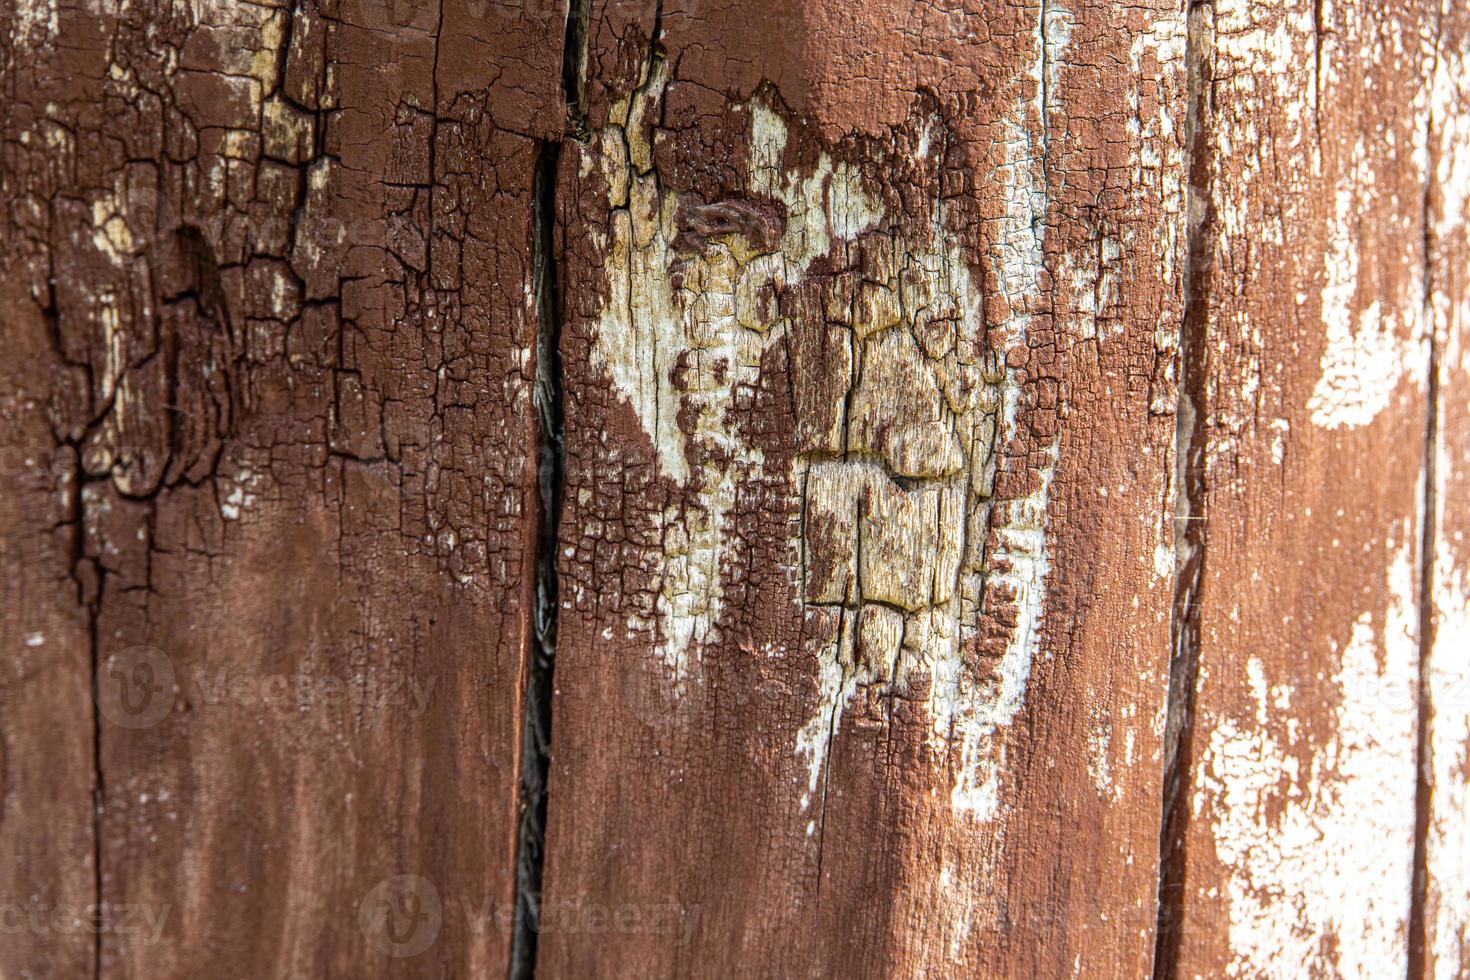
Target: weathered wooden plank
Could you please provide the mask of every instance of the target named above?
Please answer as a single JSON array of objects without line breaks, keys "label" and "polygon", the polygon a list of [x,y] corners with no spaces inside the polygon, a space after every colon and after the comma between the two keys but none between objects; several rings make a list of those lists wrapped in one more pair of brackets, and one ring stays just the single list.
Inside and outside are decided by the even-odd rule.
[{"label": "weathered wooden plank", "polygon": [[[7,355],[0,359],[0,607],[0,650],[4,650],[0,672],[0,976],[89,975],[93,961],[93,936],[86,924],[86,908],[95,902],[91,640],[72,572],[72,535],[67,528],[75,506],[68,483],[75,468],[70,450],[55,445],[46,411],[54,357],[48,325],[32,291],[45,295],[44,264],[34,264],[35,247],[5,230],[10,254],[0,261],[0,324],[4,325]],[[9,195],[9,182],[0,177],[0,197]]]},{"label": "weathered wooden plank", "polygon": [[1413,797],[1421,522],[1427,417],[1424,234],[1426,97],[1434,50],[1435,2],[1263,4],[1220,0],[1195,9],[1191,29],[1194,107],[1190,303],[1185,332],[1184,408],[1188,492],[1182,509],[1181,648],[1181,711],[1170,825],[1166,834],[1165,929],[1160,966],[1167,976],[1387,976],[1405,970],[1415,826]]},{"label": "weathered wooden plank", "polygon": [[1429,108],[1428,278],[1425,295],[1436,347],[1434,502],[1427,600],[1428,650],[1423,672],[1425,687],[1422,779],[1424,890],[1418,949],[1417,975],[1440,980],[1470,973],[1470,854],[1464,844],[1470,832],[1470,631],[1470,431],[1470,213],[1466,197],[1470,184],[1470,12],[1463,4],[1444,3],[1438,21],[1435,71]]},{"label": "weathered wooden plank", "polygon": [[[1470,866],[1459,853],[1470,805],[1465,536],[1468,408],[1466,12],[1443,0],[1196,4],[1187,20],[1172,4],[987,0],[903,9],[850,0],[714,8],[702,3],[501,4],[146,2],[95,7],[19,2],[0,11],[0,423],[0,643],[0,973],[88,975],[407,975],[518,972],[537,958],[541,975],[1379,975],[1458,976],[1470,960]],[[540,935],[512,942],[511,908],[538,886],[537,809],[516,806],[538,752],[533,606],[558,593],[554,779]],[[532,404],[538,370],[550,396],[566,392],[565,495],[554,580],[538,581],[538,490],[555,495],[562,466]],[[538,358],[559,334],[567,378]]]},{"label": "weathered wooden plank", "polygon": [[[5,337],[42,369],[7,400],[9,450],[37,439],[67,466],[24,476],[27,495],[5,503],[5,533],[24,546],[5,557],[9,591],[22,581],[20,630],[47,636],[6,669],[6,813],[35,805],[5,839],[35,852],[6,870],[5,889],[69,900],[90,882],[90,820],[76,800],[96,764],[101,871],[89,900],[172,911],[161,940],[103,931],[96,965],[107,976],[197,976],[219,969],[250,976],[479,974],[506,970],[512,941],[504,913],[514,902],[522,719],[536,563],[535,176],[543,137],[560,136],[563,12],[448,3],[19,4],[8,17],[5,245],[32,240],[5,291]],[[96,758],[83,693],[93,656],[100,671]],[[82,952],[58,944],[56,964],[92,962],[92,936]],[[33,935],[7,973],[50,953]],[[377,882],[417,874],[417,894]],[[33,677],[53,659],[40,697]],[[37,782],[59,767],[54,794]]]},{"label": "weathered wooden plank", "polygon": [[1172,558],[1173,353],[1179,319],[1184,21],[1171,4],[999,3],[906,7],[845,2],[715,7],[667,2],[655,10],[595,3],[587,24],[586,141],[565,151],[559,189],[565,293],[566,481],[541,975],[1142,975],[1152,960]]}]

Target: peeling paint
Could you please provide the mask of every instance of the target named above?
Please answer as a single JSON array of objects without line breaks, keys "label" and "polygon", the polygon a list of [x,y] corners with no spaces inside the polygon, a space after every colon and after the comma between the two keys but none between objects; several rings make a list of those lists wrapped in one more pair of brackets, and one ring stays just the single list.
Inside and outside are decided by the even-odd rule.
[{"label": "peeling paint", "polygon": [[1229,936],[1234,958],[1225,972],[1231,976],[1295,977],[1305,971],[1347,976],[1384,976],[1403,968],[1415,811],[1403,788],[1412,784],[1414,718],[1402,696],[1414,689],[1417,667],[1415,579],[1407,526],[1387,579],[1388,611],[1381,625],[1366,611],[1351,626],[1332,685],[1340,692],[1331,742],[1314,750],[1305,764],[1290,729],[1285,740],[1272,733],[1288,726],[1272,724],[1285,696],[1272,690],[1259,659],[1248,665],[1248,681],[1256,708],[1254,719],[1223,719],[1211,732],[1196,779],[1210,800],[1216,856],[1228,874]]},{"label": "peeling paint", "polygon": [[15,18],[13,29],[13,39],[23,48],[41,48],[52,43],[59,32],[59,0],[29,0],[24,2],[11,5],[10,10]]},{"label": "peeling paint", "polygon": [[[855,380],[833,426],[803,436],[840,459],[800,457],[791,480],[806,488],[802,578],[806,606],[840,609],[838,632],[813,646],[820,702],[795,739],[808,776],[804,809],[814,797],[842,711],[860,686],[906,687],[926,679],[934,746],[959,753],[953,806],[980,817],[993,816],[996,772],[988,739],[1019,711],[1040,641],[1048,568],[1046,517],[1060,444],[1043,447],[1031,491],[1018,499],[990,500],[1000,447],[1023,442],[1022,376],[1004,357],[1026,348],[1028,324],[1041,293],[1045,202],[1028,106],[1012,119],[999,177],[1006,207],[989,259],[1009,314],[996,331],[998,349],[984,350],[984,297],[959,244],[910,241],[889,232],[882,204],[853,165],[824,153],[797,174],[781,166],[790,136],[786,120],[760,97],[746,105],[752,133],[748,172],[750,199],[778,201],[784,213],[778,240],[766,244],[757,231],[720,232],[685,245],[681,208],[698,206],[659,186],[639,123],[662,93],[664,67],[656,61],[638,92],[592,140],[580,166],[606,183],[611,220],[602,240],[610,296],[594,323],[593,363],[606,374],[650,441],[661,474],[683,489],[685,503],[664,513],[656,617],[659,656],[678,689],[693,675],[702,646],[717,641],[735,487],[765,471],[765,457],[733,431],[729,419],[739,390],[756,387],[763,354],[790,339],[793,328],[768,298],[800,287],[812,263],[875,234],[891,235],[893,254],[887,280],[867,274],[827,315],[844,333]],[[999,605],[1013,611],[1014,625],[996,641],[993,668],[979,675],[970,658],[983,612]],[[1064,53],[1068,15],[1053,7],[1047,59]],[[986,530],[997,544],[985,556]]]},{"label": "peeling paint", "polygon": [[1435,573],[1436,655],[1430,661],[1429,765],[1434,804],[1426,843],[1429,867],[1433,869],[1430,885],[1431,945],[1435,978],[1461,977],[1470,966],[1461,957],[1470,944],[1470,850],[1465,849],[1463,828],[1470,823],[1470,782],[1466,776],[1466,743],[1470,736],[1470,664],[1463,653],[1470,649],[1470,589],[1463,570],[1455,567],[1451,551],[1443,550]]},{"label": "peeling paint", "polygon": [[1321,361],[1322,373],[1307,404],[1314,424],[1329,429],[1370,425],[1391,402],[1399,384],[1405,377],[1422,386],[1425,358],[1422,343],[1403,340],[1395,307],[1385,308],[1377,298],[1355,315],[1359,283],[1360,260],[1355,230],[1361,214],[1360,195],[1372,194],[1373,176],[1360,140],[1356,152],[1357,165],[1344,178],[1336,191],[1336,212],[1328,234],[1329,247],[1325,259],[1325,283],[1321,291],[1322,318],[1326,331],[1326,346]]}]

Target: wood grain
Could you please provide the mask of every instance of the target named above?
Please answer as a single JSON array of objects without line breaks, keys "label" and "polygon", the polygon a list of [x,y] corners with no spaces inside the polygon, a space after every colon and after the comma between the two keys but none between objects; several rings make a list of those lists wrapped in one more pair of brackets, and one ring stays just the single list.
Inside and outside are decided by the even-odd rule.
[{"label": "wood grain", "polygon": [[1470,214],[1465,196],[1470,185],[1470,78],[1466,62],[1470,15],[1462,5],[1444,4],[1438,21],[1435,69],[1429,105],[1429,165],[1426,304],[1436,350],[1433,507],[1429,527],[1432,552],[1426,565],[1427,656],[1422,670],[1424,701],[1422,815],[1424,890],[1420,932],[1410,938],[1419,942],[1418,975],[1435,979],[1463,976],[1470,968],[1470,860],[1463,845],[1470,816],[1470,646],[1470,420],[1470,275]]},{"label": "wood grain", "polygon": [[[5,917],[0,930],[0,972],[7,976],[90,975],[93,963],[93,936],[70,925],[95,898],[92,660],[89,625],[72,576],[73,535],[66,526],[73,516],[74,453],[55,444],[47,411],[51,376],[36,366],[52,364],[53,351],[43,309],[32,300],[32,290],[45,291],[44,266],[35,243],[8,238],[12,248],[0,267],[0,313],[8,354],[0,360],[0,596],[5,612],[0,622],[4,655],[0,675],[0,896]],[[46,931],[42,942],[30,928],[33,920]]]},{"label": "wood grain", "polygon": [[[107,928],[20,938],[0,972],[122,976],[199,976],[222,968],[249,976],[477,974],[507,970],[512,932],[498,914],[514,903],[522,726],[537,530],[533,183],[542,137],[561,134],[562,12],[313,0],[291,4],[198,3],[7,7],[5,76],[6,334],[28,377],[7,399],[7,452],[41,456],[5,503],[7,591],[22,611],[4,637],[18,655],[5,683],[6,894],[145,910],[164,918],[158,935]],[[91,790],[95,771],[99,869],[92,869]],[[86,695],[95,665],[102,718],[93,720]],[[427,911],[436,898],[435,921],[383,917]]]},{"label": "wood grain", "polygon": [[[1172,546],[1173,351],[1180,304],[1184,21],[1167,5],[985,5],[897,10],[872,4],[666,5],[658,20],[595,4],[589,21],[588,138],[565,159],[560,191],[567,293],[567,475],[546,888],[539,971],[544,975],[750,976],[1147,973],[1152,952]],[[613,916],[605,929],[585,925],[589,909]]]},{"label": "wood grain", "polygon": [[0,644],[0,976],[443,976],[447,977],[1458,976],[1470,969],[1470,591],[1470,447],[1469,14],[1451,1],[954,0],[905,6],[864,0],[190,0],[10,0],[0,15]]},{"label": "wood grain", "polygon": [[1405,970],[1414,844],[1420,545],[1427,422],[1424,234],[1426,97],[1434,56],[1434,8],[1430,3],[1255,4],[1218,2],[1196,10],[1191,50],[1195,115],[1189,312],[1185,329],[1186,494],[1180,603],[1193,705],[1182,718],[1164,887],[1168,928],[1161,940],[1161,968],[1170,976],[1382,976]]}]

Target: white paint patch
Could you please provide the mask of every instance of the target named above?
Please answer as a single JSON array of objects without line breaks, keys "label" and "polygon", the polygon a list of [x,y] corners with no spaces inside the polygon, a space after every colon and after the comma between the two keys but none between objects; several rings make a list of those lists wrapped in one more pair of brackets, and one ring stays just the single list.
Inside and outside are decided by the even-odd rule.
[{"label": "white paint patch", "polygon": [[[959,743],[961,763],[950,801],[955,811],[986,822],[998,814],[1000,779],[1005,767],[1004,744],[996,745],[992,737],[1008,725],[1022,707],[1040,641],[1045,605],[1045,582],[1050,569],[1046,526],[1060,440],[1042,449],[1043,460],[1034,491],[1019,499],[995,502],[990,518],[998,545],[986,561],[985,594],[992,596],[1006,590],[1015,596],[1016,620],[993,678],[979,683],[962,657],[959,639],[942,651],[934,665],[930,707],[936,732],[944,732]],[[1032,309],[1040,298],[1045,266],[1044,250],[1047,202],[1033,137],[1023,110],[1012,117],[1007,128],[1006,162],[1000,171],[1005,206],[999,257],[992,256],[997,281],[1014,315],[1002,329],[1001,357],[1026,347]],[[1015,445],[1022,438],[1018,408],[1023,387],[1015,371],[1007,368],[1001,388],[1002,445]],[[1065,48],[1047,43],[1046,67],[1060,64]],[[1045,120],[1047,83],[1039,92],[1036,110]]]},{"label": "white paint patch", "polygon": [[[1006,353],[1026,347],[1030,319],[1041,300],[1046,201],[1035,121],[1047,89],[1058,84],[1071,16],[1054,6],[1047,15],[1046,58],[1038,67],[1037,103],[1016,107],[997,172],[1006,210],[986,256],[1011,316],[999,326],[997,351],[955,350],[983,335],[983,299],[960,243],[894,240],[906,278],[891,288],[875,282],[874,321],[852,324],[858,346],[902,359],[916,386],[934,386],[936,414],[915,421],[909,442],[868,446],[873,456],[819,464],[852,469],[855,486],[881,477],[882,490],[870,490],[870,506],[892,507],[913,522],[936,533],[935,547],[913,555],[881,529],[909,527],[884,512],[852,553],[863,582],[836,602],[850,602],[843,630],[816,653],[819,705],[795,736],[795,751],[805,765],[803,809],[812,807],[841,715],[859,687],[903,683],[916,671],[928,675],[932,742],[961,760],[950,800],[955,809],[985,820],[997,812],[1002,747],[991,738],[1019,712],[1040,645],[1048,574],[1047,515],[1060,444],[1043,447],[1030,492],[1016,499],[970,502],[965,493],[995,479],[995,446],[1027,443],[1020,372],[1001,366]],[[781,201],[787,214],[777,249],[762,255],[741,234],[715,236],[694,249],[676,253],[678,194],[655,185],[645,140],[615,123],[643,115],[662,81],[657,67],[645,90],[588,147],[609,189],[610,223],[605,240],[609,298],[595,324],[592,357],[630,407],[652,448],[660,474],[682,489],[686,506],[663,513],[655,622],[629,624],[659,631],[658,655],[678,690],[697,668],[700,648],[717,640],[736,486],[763,474],[767,462],[728,422],[738,390],[756,385],[763,353],[786,339],[787,323],[775,312],[754,323],[742,313],[742,296],[798,285],[812,262],[884,226],[882,202],[864,187],[858,169],[821,153],[804,177],[780,165],[789,137],[783,118],[761,101],[752,102],[751,194]],[[962,653],[988,603],[1003,603],[1016,616],[993,676],[978,679]],[[956,334],[920,354],[916,333],[880,318],[895,310],[909,316],[930,306]],[[856,623],[866,609],[881,608],[899,624],[880,663],[856,656],[855,646],[876,641]],[[888,423],[900,417],[893,404],[863,404],[861,389],[851,398],[848,439],[858,439],[864,411]],[[890,473],[923,480],[921,489],[900,488]],[[980,566],[987,519],[996,545]],[[917,475],[904,465],[933,465]]]},{"label": "white paint patch", "polygon": [[846,162],[834,163],[826,153],[821,154],[811,175],[799,178],[783,171],[779,163],[790,137],[784,120],[765,103],[757,101],[748,105],[752,115],[751,192],[780,200],[787,209],[786,225],[779,248],[790,282],[796,283],[814,258],[831,253],[834,243],[854,241],[860,234],[878,227],[884,217],[881,203],[864,189],[859,171]]},{"label": "white paint patch", "polygon": [[1071,40],[1075,19],[1071,12],[1053,0],[1049,0],[1042,7],[1045,65],[1046,98],[1043,108],[1049,112],[1052,108],[1061,104],[1061,80],[1065,54]]},{"label": "white paint patch", "polygon": [[8,6],[13,15],[12,40],[23,48],[35,49],[49,45],[57,36],[59,29],[59,0],[21,0]]},{"label": "white paint patch", "polygon": [[1334,681],[1341,694],[1334,736],[1303,764],[1291,733],[1283,740],[1275,732],[1284,727],[1272,711],[1282,698],[1272,696],[1263,667],[1257,660],[1248,669],[1256,716],[1243,725],[1227,717],[1212,732],[1196,780],[1212,803],[1214,842],[1218,861],[1227,874],[1232,960],[1225,975],[1290,978],[1306,974],[1362,977],[1393,976],[1404,963],[1414,829],[1413,785],[1415,720],[1412,695],[1417,677],[1415,584],[1410,545],[1404,544],[1390,570],[1386,587],[1391,601],[1382,628],[1366,612],[1352,625]]},{"label": "white paint patch", "polygon": [[125,339],[121,324],[116,297],[111,290],[105,290],[92,297],[98,319],[103,327],[104,359],[100,384],[103,400],[113,399],[123,373],[126,361],[125,353]]},{"label": "white paint patch", "polygon": [[1397,309],[1385,309],[1377,298],[1355,316],[1361,262],[1354,230],[1363,213],[1358,195],[1373,192],[1373,173],[1367,165],[1365,150],[1360,140],[1355,153],[1359,164],[1350,170],[1336,191],[1336,210],[1328,235],[1329,247],[1324,260],[1326,280],[1321,292],[1322,320],[1326,330],[1326,346],[1321,359],[1321,375],[1307,404],[1313,423],[1325,429],[1367,426],[1389,405],[1401,380],[1407,376],[1422,384],[1425,358],[1421,342],[1401,339]]},{"label": "white paint patch", "polygon": [[[909,618],[909,629],[916,635],[903,647],[904,671],[927,671],[932,741],[943,751],[958,749],[959,765],[949,799],[954,810],[978,820],[991,820],[998,814],[1000,779],[1005,767],[1004,745],[994,739],[1020,711],[1040,644],[1049,561],[1046,524],[1059,447],[1056,442],[1041,451],[1044,459],[1031,494],[988,504],[988,520],[998,546],[985,559],[985,572],[964,565],[958,594]],[[1046,65],[1037,65],[1037,105],[1019,107],[1008,125],[1004,162],[998,170],[1005,208],[997,240],[987,257],[1012,316],[1000,328],[999,363],[1011,351],[1025,347],[1032,313],[1040,297],[1043,277],[1046,199],[1039,172],[1044,147],[1038,145],[1027,113],[1045,113],[1041,101],[1053,78],[1051,71],[1064,52],[1065,31],[1048,39]],[[921,268],[935,270],[935,294],[947,296],[968,331],[978,331],[984,297],[971,281],[963,252],[951,244],[937,255],[927,248],[901,241],[900,248]],[[978,678],[962,653],[986,602],[1005,601],[1017,618],[992,677]],[[1000,445],[1014,445],[1026,438],[1019,415],[1022,387],[1017,371],[1005,368],[995,388]],[[828,721],[832,696],[846,702],[858,685],[838,685],[824,680],[822,708],[804,729],[803,756],[816,761],[810,738],[836,730]],[[993,478],[997,456],[986,452],[982,479]],[[981,505],[972,516],[983,530],[987,507]],[[1053,12],[1047,26],[1065,23],[1064,14]],[[805,260],[800,237],[795,244],[798,263]],[[964,540],[962,528],[940,535]],[[804,195],[783,198],[791,208]],[[887,679],[896,686],[906,683],[903,676]]]},{"label": "white paint patch", "polygon": [[808,784],[800,802],[803,811],[807,810],[816,795],[830,743],[840,721],[845,707],[858,685],[858,677],[852,669],[851,632],[846,623],[818,655],[819,711],[797,732],[796,753],[807,761],[809,775]]},{"label": "white paint patch", "polygon": [[1436,234],[1441,241],[1447,240],[1459,230],[1470,215],[1470,115],[1461,108],[1470,97],[1470,68],[1465,52],[1443,44],[1439,50],[1438,69],[1432,86],[1430,111],[1441,146],[1434,175],[1441,198],[1436,219]]},{"label": "white paint patch", "polygon": [[937,897],[930,907],[944,910],[945,914],[936,923],[941,932],[947,958],[954,963],[963,963],[970,948],[977,901],[977,890],[974,886],[975,879],[970,869],[958,874],[952,864],[941,864],[937,880]]},{"label": "white paint patch", "polygon": [[607,269],[611,295],[597,323],[592,362],[608,372],[618,393],[628,401],[653,446],[661,471],[681,484],[689,480],[689,469],[683,435],[676,422],[680,396],[669,379],[675,357],[685,348],[681,318],[675,306],[670,270],[674,260],[665,223],[673,217],[671,207],[659,207],[650,187],[639,186],[640,203],[649,209],[634,218],[631,211],[613,214]]},{"label": "white paint patch", "polygon": [[1055,443],[1044,451],[1048,460],[1040,473],[1040,486],[1028,497],[996,504],[999,516],[992,519],[1000,545],[991,559],[993,581],[1014,591],[1017,597],[1018,617],[997,670],[998,684],[987,690],[977,684],[954,646],[954,658],[937,666],[931,703],[936,729],[948,729],[960,740],[962,765],[950,798],[955,809],[981,820],[991,819],[998,813],[999,785],[1004,759],[997,756],[990,737],[1010,723],[1022,706],[1035,658],[1039,650],[1045,601],[1045,580],[1050,569],[1045,527],[1058,450]]},{"label": "white paint patch", "polygon": [[131,258],[135,244],[128,224],[124,216],[126,210],[121,206],[119,193],[110,192],[99,197],[92,202],[93,241],[98,251],[120,267]]},{"label": "white paint patch", "polygon": [[1464,829],[1470,825],[1470,785],[1464,775],[1464,761],[1470,753],[1470,641],[1470,589],[1463,571],[1452,564],[1452,551],[1444,547],[1435,574],[1435,650],[1429,662],[1429,762],[1433,804],[1426,844],[1430,876],[1429,903],[1430,943],[1436,980],[1464,976],[1470,969],[1470,963],[1460,958],[1462,949],[1470,948],[1470,848],[1464,847]]},{"label": "white paint patch", "polygon": [[[608,373],[617,392],[629,403],[655,452],[660,472],[692,495],[692,506],[664,513],[662,576],[657,604],[660,657],[680,686],[688,677],[699,648],[716,639],[723,602],[723,565],[729,553],[728,521],[739,482],[764,470],[764,454],[744,442],[727,422],[738,390],[755,387],[763,353],[784,338],[784,322],[742,322],[736,311],[741,295],[797,283],[812,260],[879,224],[882,206],[863,189],[857,170],[822,154],[811,176],[796,179],[778,166],[788,137],[784,121],[761,102],[752,103],[751,191],[783,201],[788,213],[778,252],[760,255],[738,235],[712,240],[692,255],[676,254],[678,194],[658,186],[653,173],[641,173],[636,161],[647,149],[630,146],[620,128],[613,127],[597,141],[603,151],[596,162],[608,182],[613,210],[607,264],[610,296],[596,324],[592,361]],[[662,62],[630,110],[637,116],[662,84]],[[690,467],[691,443],[719,462]],[[690,433],[680,425],[680,413],[694,424]]]},{"label": "white paint patch", "polygon": [[1466,760],[1470,753],[1470,583],[1466,582],[1464,569],[1453,567],[1453,550],[1442,540],[1436,570],[1433,598],[1436,617],[1435,645],[1429,664],[1430,719],[1428,728],[1430,780],[1433,788],[1431,817],[1427,837],[1427,865],[1431,870],[1428,910],[1435,980],[1463,977],[1470,969],[1470,963],[1461,959],[1462,950],[1470,946],[1470,850],[1465,843],[1465,828],[1470,825],[1470,785],[1465,777]]},{"label": "white paint patch", "polygon": [[252,491],[256,482],[250,469],[242,469],[227,483],[228,491],[220,502],[221,515],[226,520],[238,520],[246,509],[254,505],[256,499]]},{"label": "white paint patch", "polygon": [[[1426,846],[1430,879],[1426,909],[1433,980],[1450,980],[1470,974],[1470,961],[1462,957],[1470,945],[1470,847],[1466,847],[1466,828],[1470,826],[1470,783],[1465,776],[1470,764],[1470,567],[1465,566],[1464,512],[1454,508],[1470,475],[1464,455],[1446,451],[1443,436],[1454,424],[1441,421],[1441,445],[1436,446],[1439,485],[1434,577],[1431,598],[1435,622],[1434,644],[1428,666],[1428,764],[1432,795]],[[1463,51],[1442,44],[1429,107],[1439,141],[1435,176],[1441,195],[1435,233],[1441,242],[1463,241],[1470,210],[1470,115],[1461,108],[1470,101],[1470,69]],[[1439,336],[1445,339],[1441,358],[1445,371],[1439,390],[1442,420],[1465,417],[1449,411],[1465,397],[1457,380],[1470,376],[1470,297],[1450,295],[1456,276],[1436,276],[1429,309]]]},{"label": "white paint patch", "polygon": [[1101,797],[1110,798],[1114,791],[1111,769],[1111,725],[1104,720],[1095,724],[1088,736],[1088,753],[1089,767],[1096,789]]},{"label": "white paint patch", "polygon": [[[618,392],[628,400],[654,448],[662,471],[683,485],[691,478],[684,436],[675,420],[684,397],[669,378],[679,357],[707,342],[698,334],[720,334],[734,329],[734,282],[720,281],[721,302],[700,298],[703,308],[687,309],[675,295],[672,274],[679,258],[673,250],[678,194],[656,187],[653,176],[630,173],[630,162],[616,153],[624,149],[622,141],[599,161],[610,184],[629,188],[629,211],[615,213],[607,270],[612,294],[596,324],[594,363],[610,372]],[[881,204],[863,189],[859,173],[847,163],[836,164],[823,153],[811,175],[800,179],[783,172],[779,164],[789,136],[784,121],[765,104],[752,102],[751,192],[781,200],[788,212],[778,255],[755,257],[755,277],[773,285],[796,285],[813,259],[829,253],[835,241],[851,241],[883,220]],[[695,265],[707,262],[706,255],[692,257]],[[768,334],[761,349],[779,337]]]},{"label": "white paint patch", "polygon": [[1288,419],[1282,418],[1275,418],[1270,421],[1271,439],[1270,445],[1272,461],[1276,465],[1282,465],[1285,459],[1290,431],[1290,423]]},{"label": "white paint patch", "polygon": [[1155,577],[1155,582],[1171,580],[1175,569],[1175,550],[1169,543],[1161,542],[1155,549],[1153,557],[1153,569]]},{"label": "white paint patch", "polygon": [[[1229,179],[1213,181],[1214,204],[1222,242],[1252,240],[1274,231],[1272,223],[1260,220],[1267,194],[1275,196],[1274,185],[1269,182],[1264,194],[1256,191],[1264,166],[1259,148],[1263,142],[1257,124],[1261,114],[1256,107],[1266,104],[1281,108],[1292,131],[1276,136],[1293,144],[1307,139],[1305,127],[1313,124],[1308,114],[1316,93],[1299,71],[1308,39],[1315,37],[1311,6],[1284,8],[1264,5],[1250,0],[1217,0],[1203,16],[1212,40],[1216,102],[1230,108],[1215,115],[1219,159],[1229,161]],[[1288,222],[1295,210],[1288,201]]]},{"label": "white paint patch", "polygon": [[[1130,146],[1131,186],[1142,191],[1137,198],[1146,204],[1158,203],[1160,218],[1151,229],[1142,222],[1131,222],[1126,226],[1131,248],[1149,248],[1158,255],[1162,279],[1172,282],[1184,263],[1183,224],[1185,217],[1182,147],[1175,118],[1171,112],[1172,98],[1177,98],[1186,87],[1187,18],[1182,7],[1161,12],[1149,26],[1135,36],[1130,49],[1128,99],[1130,113],[1127,122]],[[1177,324],[1161,324],[1160,330],[1169,332],[1156,343],[1161,352],[1171,351],[1177,344]],[[1154,235],[1152,242],[1141,242],[1135,228]],[[1147,112],[1145,106],[1146,96],[1152,104]]]}]

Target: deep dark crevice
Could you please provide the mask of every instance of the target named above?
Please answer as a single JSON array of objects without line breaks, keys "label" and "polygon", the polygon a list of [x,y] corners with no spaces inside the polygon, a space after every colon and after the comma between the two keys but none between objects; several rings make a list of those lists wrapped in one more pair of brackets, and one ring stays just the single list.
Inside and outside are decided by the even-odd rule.
[{"label": "deep dark crevice", "polygon": [[1185,57],[1188,75],[1187,118],[1184,137],[1186,188],[1187,246],[1184,275],[1184,317],[1181,325],[1175,443],[1175,588],[1171,618],[1171,650],[1164,751],[1163,796],[1161,808],[1159,883],[1153,976],[1158,980],[1175,976],[1185,913],[1186,840],[1191,809],[1187,790],[1193,763],[1195,710],[1199,670],[1199,596],[1206,561],[1207,521],[1203,459],[1208,430],[1208,363],[1209,244],[1214,235],[1214,215],[1210,200],[1210,163],[1207,123],[1211,109],[1209,55],[1213,45],[1213,7],[1206,3],[1190,3]]},{"label": "deep dark crevice", "polygon": [[[509,971],[512,980],[528,980],[536,974],[551,752],[553,685],[558,621],[559,587],[557,560],[565,470],[563,366],[561,352],[563,309],[556,238],[558,171],[562,140],[541,141],[534,179],[534,282],[537,323],[534,399],[538,415],[538,517],[536,579],[533,615],[534,635],[524,690],[515,912]],[[580,141],[588,136],[585,63],[591,0],[568,0],[562,80],[566,119],[565,137]]]},{"label": "deep dark crevice", "polygon": [[535,398],[540,424],[538,460],[539,501],[537,576],[534,610],[534,641],[524,693],[521,774],[521,814],[516,874],[517,895],[510,972],[515,979],[534,977],[539,933],[539,910],[544,856],[559,585],[556,563],[564,473],[564,414],[562,363],[560,351],[561,312],[554,242],[557,168],[562,144],[550,140],[542,145],[535,178],[535,273],[538,317]]},{"label": "deep dark crevice", "polygon": [[[1426,117],[1426,142],[1428,160],[1422,204],[1422,306],[1428,326],[1427,347],[1427,392],[1418,604],[1419,646],[1417,716],[1415,743],[1415,819],[1406,974],[1409,980],[1421,980],[1428,975],[1428,927],[1426,918],[1429,857],[1427,851],[1433,792],[1430,770],[1431,670],[1435,635],[1434,598],[1436,541],[1438,532],[1438,471],[1440,382],[1440,354],[1433,309],[1435,241],[1432,224],[1440,202],[1435,199],[1436,185],[1434,175],[1438,155],[1434,152],[1435,119],[1431,108]],[[1443,14],[1441,7],[1436,28],[1430,79],[1431,86],[1438,73]]]},{"label": "deep dark crevice", "polygon": [[575,138],[582,139],[587,135],[586,50],[588,29],[590,21],[590,0],[568,0],[568,11],[565,31],[562,70],[562,83],[567,115],[567,131]]},{"label": "deep dark crevice", "polygon": [[663,44],[663,34],[664,0],[656,0],[649,55],[649,68],[651,73],[655,57],[660,54],[666,54]]}]

